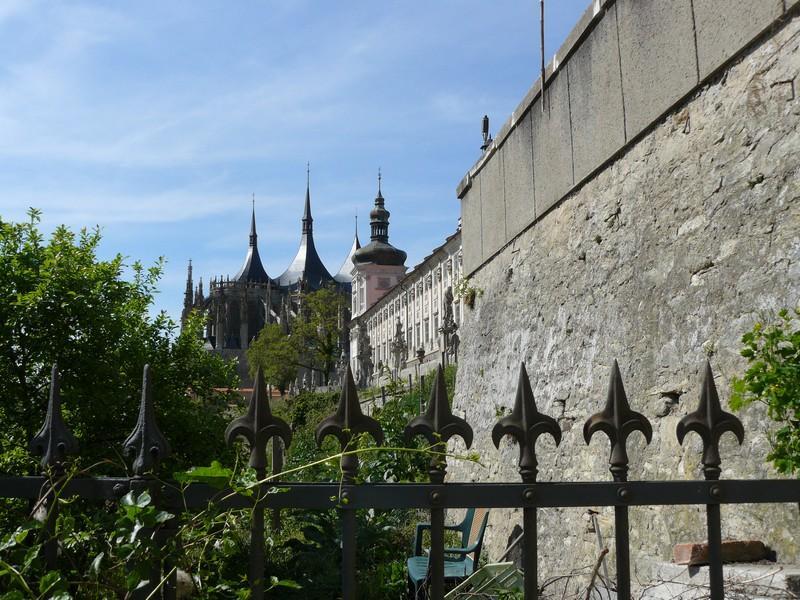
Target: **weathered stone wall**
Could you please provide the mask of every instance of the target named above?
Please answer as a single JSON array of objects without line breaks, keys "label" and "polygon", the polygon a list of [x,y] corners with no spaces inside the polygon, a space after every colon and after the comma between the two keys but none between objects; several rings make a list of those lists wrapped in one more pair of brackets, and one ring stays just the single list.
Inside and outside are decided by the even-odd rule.
[{"label": "weathered stone wall", "polygon": [[[582,438],[582,422],[605,403],[611,361],[618,359],[632,408],[649,416],[655,433],[649,447],[637,433],[630,440],[631,479],[700,479],[701,440],[691,433],[682,449],[675,438],[677,420],[697,407],[704,359],[710,355],[723,403],[728,399],[730,378],[744,370],[739,340],[762,313],[797,304],[800,291],[800,18],[796,15],[765,36],[724,73],[718,75],[527,230],[513,238],[473,274],[473,285],[484,291],[473,311],[465,310],[454,413],[467,416],[475,431],[475,445],[489,468],[459,462],[450,466],[452,481],[517,481],[517,448],[506,439],[498,453],[489,435],[501,409],[512,407],[520,362],[526,362],[540,411],[558,417],[565,435],[559,449],[544,436],[539,443],[540,481],[608,479],[608,439],[599,434],[587,448]],[[705,539],[705,509],[631,508],[631,540],[635,577],[648,578],[647,559],[668,559],[673,543]],[[540,578],[592,564],[598,552],[583,509],[540,510]],[[777,550],[779,561],[800,559],[800,518],[797,505],[761,506],[723,507],[723,536],[760,539]],[[740,448],[731,435],[722,439],[723,478],[775,477],[765,461],[769,422],[756,407],[741,415],[748,435]],[[494,511],[487,535],[489,555],[496,558],[506,545],[513,526],[521,523],[521,511]],[[490,179],[498,178],[504,190],[523,188],[529,181],[519,169],[502,174],[503,162],[496,159],[498,173],[474,179],[470,193]],[[599,509],[602,535],[613,544],[613,510]],[[465,238],[481,231],[469,206],[463,212]],[[502,213],[488,207],[483,194],[483,245],[486,221]],[[695,1],[694,6],[707,7],[713,3]]]}]

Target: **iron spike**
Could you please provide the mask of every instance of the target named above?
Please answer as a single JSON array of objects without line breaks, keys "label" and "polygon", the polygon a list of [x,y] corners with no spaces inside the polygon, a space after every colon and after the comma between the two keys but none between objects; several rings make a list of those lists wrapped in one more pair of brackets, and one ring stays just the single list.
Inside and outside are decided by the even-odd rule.
[{"label": "iron spike", "polygon": [[43,456],[40,465],[46,469],[50,467],[61,468],[68,454],[73,454],[77,452],[78,446],[74,436],[64,422],[61,410],[60,379],[57,364],[54,363],[52,367],[48,406],[45,421],[38,433],[32,438],[29,447],[34,454]]},{"label": "iron spike", "polygon": [[[379,423],[373,418],[363,414],[361,410],[356,387],[349,364],[345,373],[345,380],[336,412],[322,421],[318,426],[315,432],[315,438],[318,446],[321,446],[325,438],[330,435],[337,438],[343,451],[347,450],[352,438],[362,433],[369,433],[378,445],[382,445],[384,441],[384,434]],[[342,468],[345,481],[350,483],[354,480],[358,465],[357,456],[351,455],[342,458]]]},{"label": "iron spike", "polygon": [[627,481],[628,459],[626,444],[628,436],[635,431],[641,431],[649,445],[652,438],[652,428],[647,418],[640,413],[631,410],[624,388],[618,364],[614,359],[608,395],[605,409],[593,415],[585,422],[583,431],[585,440],[588,445],[591,438],[596,432],[601,431],[607,435],[611,444],[610,469],[615,481]]},{"label": "iron spike", "polygon": [[681,419],[677,425],[676,432],[678,441],[682,445],[686,434],[692,430],[702,437],[703,445],[703,453],[702,460],[704,467],[704,475],[707,480],[715,480],[719,479],[721,472],[720,466],[719,441],[724,432],[733,432],[740,445],[743,444],[745,432],[741,421],[734,415],[722,410],[710,363],[707,360],[702,390],[698,408]]},{"label": "iron spike", "polygon": [[140,477],[154,469],[157,464],[171,455],[170,445],[159,429],[156,419],[151,391],[151,379],[150,366],[146,364],[143,370],[142,393],[138,418],[135,428],[123,444],[123,448],[125,456],[134,457],[132,468],[135,476]]},{"label": "iron spike", "polygon": [[268,398],[265,392],[266,385],[264,380],[262,367],[259,366],[256,375],[254,388],[252,392],[247,414],[232,421],[226,429],[225,434],[226,443],[231,445],[237,437],[243,437],[248,441],[250,448],[250,458],[249,465],[258,471],[265,470],[267,465],[266,456],[266,448],[270,439],[275,436],[282,437],[285,449],[291,445],[292,433],[290,428],[285,421],[275,416],[271,412]]},{"label": "iron spike", "polygon": [[536,480],[538,463],[536,458],[535,447],[537,438],[544,433],[549,433],[554,439],[556,446],[560,444],[562,432],[556,420],[551,417],[538,412],[527,372],[523,362],[521,365],[515,403],[511,415],[501,418],[494,427],[492,431],[492,440],[498,449],[504,435],[512,436],[518,443],[520,452],[519,471],[523,481],[532,483]]},{"label": "iron spike", "polygon": [[[473,436],[473,430],[465,420],[453,415],[449,404],[443,370],[438,364],[436,379],[432,388],[429,402],[425,413],[414,418],[407,426],[404,432],[404,438],[408,444],[416,435],[423,435],[431,445],[441,447],[445,445],[450,438],[458,435],[463,439],[467,448],[471,447]],[[446,467],[446,462],[444,458],[439,456],[433,457],[429,474],[433,483],[443,483]]]}]

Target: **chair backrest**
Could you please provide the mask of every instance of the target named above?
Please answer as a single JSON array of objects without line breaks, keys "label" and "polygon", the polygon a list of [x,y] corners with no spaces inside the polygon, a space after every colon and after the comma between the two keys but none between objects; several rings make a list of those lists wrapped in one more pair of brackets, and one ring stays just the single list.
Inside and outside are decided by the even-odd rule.
[{"label": "chair backrest", "polygon": [[473,565],[477,566],[479,560],[482,547],[483,538],[488,518],[489,509],[483,508],[469,508],[466,513],[464,519],[461,524],[462,532],[462,547],[465,548],[476,545],[476,548],[473,555]]}]

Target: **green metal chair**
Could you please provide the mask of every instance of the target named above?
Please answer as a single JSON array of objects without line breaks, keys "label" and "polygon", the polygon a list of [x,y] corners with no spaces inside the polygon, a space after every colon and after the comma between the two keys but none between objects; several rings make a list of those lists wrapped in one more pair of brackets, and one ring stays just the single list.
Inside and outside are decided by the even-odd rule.
[{"label": "green metal chair", "polygon": [[[456,584],[473,574],[480,557],[489,510],[480,508],[469,508],[462,522],[457,525],[445,525],[445,530],[461,532],[461,548],[445,548],[444,576],[447,583]],[[412,598],[417,599],[429,576],[429,563],[428,556],[423,553],[423,532],[431,528],[430,523],[417,523],[414,543],[414,556],[407,558],[407,565],[409,584],[409,591],[413,594]]]}]

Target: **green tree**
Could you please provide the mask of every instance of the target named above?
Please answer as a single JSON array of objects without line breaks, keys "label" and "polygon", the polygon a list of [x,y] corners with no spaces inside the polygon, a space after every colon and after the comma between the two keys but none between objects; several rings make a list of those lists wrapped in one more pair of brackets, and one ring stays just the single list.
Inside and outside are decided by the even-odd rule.
[{"label": "green tree", "polygon": [[[143,366],[148,363],[152,365],[154,398],[160,426],[174,448],[173,464],[206,463],[226,452],[221,432],[224,427],[222,409],[228,402],[213,389],[235,387],[237,383],[234,367],[204,350],[200,336],[202,317],[192,316],[182,334],[176,336],[177,326],[165,313],[151,314],[156,285],[162,272],[163,260],[146,269],[139,261],[127,266],[121,254],[104,261],[96,257],[101,238],[99,229],[75,231],[59,225],[46,242],[39,230],[40,212],[31,208],[28,221],[19,223],[0,221],[0,399],[0,422],[4,423],[0,437],[0,469],[20,469],[23,463],[34,468],[23,450],[44,419],[51,364],[57,362],[61,373],[63,405],[66,420],[80,442],[81,455],[89,459],[112,457],[134,425],[137,416]],[[17,456],[16,465],[9,464],[8,456]]]},{"label": "green tree", "polygon": [[744,346],[740,353],[748,360],[749,367],[743,377],[733,379],[730,406],[738,411],[754,402],[763,403],[767,408],[768,416],[779,425],[770,437],[772,449],[768,456],[779,473],[792,474],[800,471],[800,308],[791,311],[784,309],[778,312],[778,318],[768,323],[757,323],[751,331],[746,333],[742,339]]},{"label": "green tree", "polygon": [[300,314],[295,318],[292,324],[291,338],[298,352],[300,366],[322,373],[326,385],[338,359],[339,345],[343,327],[342,314],[346,298],[332,287],[325,287],[316,291],[304,294],[301,300]]},{"label": "green tree", "polygon": [[291,338],[284,333],[279,323],[269,323],[262,329],[247,351],[250,375],[254,378],[259,365],[263,370],[265,381],[277,387],[283,396],[290,384],[297,377],[299,358],[297,349]]}]

